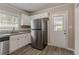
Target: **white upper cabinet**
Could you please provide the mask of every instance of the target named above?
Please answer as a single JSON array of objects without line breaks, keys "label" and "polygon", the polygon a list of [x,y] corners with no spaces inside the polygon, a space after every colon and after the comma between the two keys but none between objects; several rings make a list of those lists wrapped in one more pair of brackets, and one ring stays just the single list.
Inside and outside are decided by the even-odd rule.
[{"label": "white upper cabinet", "polygon": [[31,16],[31,20],[36,19],[44,18],[48,17],[48,12],[44,13],[42,13],[34,15]]},{"label": "white upper cabinet", "polygon": [[30,25],[30,16],[23,14],[21,16],[21,25]]},{"label": "white upper cabinet", "polygon": [[48,12],[44,12],[46,13],[42,13],[30,16],[23,14],[21,16],[21,25],[30,25],[31,20],[35,19],[46,18],[48,17]]}]

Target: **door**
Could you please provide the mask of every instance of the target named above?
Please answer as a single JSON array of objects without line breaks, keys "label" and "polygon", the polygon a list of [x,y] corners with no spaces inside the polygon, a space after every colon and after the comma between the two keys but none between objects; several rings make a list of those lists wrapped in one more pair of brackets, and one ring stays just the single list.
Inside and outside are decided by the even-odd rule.
[{"label": "door", "polygon": [[54,13],[52,16],[52,22],[51,20],[52,28],[52,33],[51,31],[52,35],[51,37],[53,38],[53,45],[56,46],[64,48],[67,48],[68,47],[68,43],[67,34],[68,36],[67,31],[68,33],[67,26],[68,25],[67,22],[68,24],[67,19],[67,12],[61,12],[57,13]]}]

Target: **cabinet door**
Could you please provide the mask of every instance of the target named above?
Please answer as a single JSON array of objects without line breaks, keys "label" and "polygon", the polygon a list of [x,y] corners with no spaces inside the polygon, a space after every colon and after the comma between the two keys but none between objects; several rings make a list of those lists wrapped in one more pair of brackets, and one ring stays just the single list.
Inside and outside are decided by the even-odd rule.
[{"label": "cabinet door", "polygon": [[35,19],[46,18],[48,17],[48,12],[44,12],[46,13],[42,13],[34,15],[31,16],[31,20]]},{"label": "cabinet door", "polygon": [[24,35],[24,44],[27,45],[28,43],[28,37],[27,39],[28,35],[27,33],[25,34]]},{"label": "cabinet door", "polygon": [[47,18],[48,17],[48,13],[46,12],[47,13],[42,13],[40,14],[40,18]]},{"label": "cabinet door", "polygon": [[24,41],[25,45],[28,45],[30,42],[30,37],[29,33],[23,34],[25,35],[24,38],[25,36]]},{"label": "cabinet door", "polygon": [[25,43],[25,34],[20,34],[22,35],[18,35],[19,41],[18,40],[19,44],[18,46],[20,47],[20,48],[26,45],[25,44],[24,41]]},{"label": "cabinet door", "polygon": [[24,41],[25,37],[24,39],[24,34],[20,34],[20,35],[11,36],[10,39],[10,53],[24,46],[25,44],[24,43],[25,39]]},{"label": "cabinet door", "polygon": [[40,14],[36,14],[38,15],[33,15],[31,16],[31,20],[36,19],[40,19]]},{"label": "cabinet door", "polygon": [[16,50],[30,43],[30,36],[27,32],[26,34],[22,34],[13,36],[10,36],[10,53],[11,53]]},{"label": "cabinet door", "polygon": [[28,43],[31,43],[31,36],[29,32],[27,37]]},{"label": "cabinet door", "polygon": [[18,39],[19,40],[17,36],[10,36],[10,43],[9,41],[10,45],[10,53],[11,53],[19,48],[18,44],[19,45]]},{"label": "cabinet door", "polygon": [[21,16],[21,25],[30,25],[30,16],[23,14]]}]

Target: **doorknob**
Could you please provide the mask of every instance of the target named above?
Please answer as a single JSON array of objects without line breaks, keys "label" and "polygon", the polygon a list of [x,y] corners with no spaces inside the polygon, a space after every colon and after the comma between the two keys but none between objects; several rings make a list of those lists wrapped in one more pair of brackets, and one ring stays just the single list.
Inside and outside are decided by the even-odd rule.
[{"label": "doorknob", "polygon": [[68,33],[63,33],[66,34]]}]

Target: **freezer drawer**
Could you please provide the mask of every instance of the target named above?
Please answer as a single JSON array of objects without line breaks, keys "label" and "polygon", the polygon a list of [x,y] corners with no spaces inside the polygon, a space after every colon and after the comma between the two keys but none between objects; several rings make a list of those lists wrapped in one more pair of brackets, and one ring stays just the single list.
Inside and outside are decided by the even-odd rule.
[{"label": "freezer drawer", "polygon": [[42,35],[42,31],[38,30],[32,30],[31,33],[31,44],[33,48],[42,49],[43,49],[43,44]]}]

